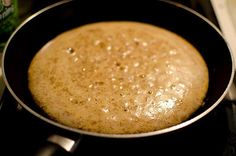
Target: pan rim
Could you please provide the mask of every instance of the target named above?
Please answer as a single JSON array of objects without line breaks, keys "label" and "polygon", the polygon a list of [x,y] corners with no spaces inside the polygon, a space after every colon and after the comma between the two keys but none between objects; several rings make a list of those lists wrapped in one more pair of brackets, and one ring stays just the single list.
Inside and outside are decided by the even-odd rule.
[{"label": "pan rim", "polygon": [[218,99],[216,102],[203,112],[194,117],[176,125],[163,129],[150,132],[139,133],[129,134],[108,134],[88,131],[80,129],[73,128],[59,123],[41,115],[28,106],[16,95],[8,81],[5,72],[4,62],[5,60],[5,56],[7,52],[7,48],[15,34],[27,23],[39,15],[44,12],[60,5],[70,2],[74,1],[72,0],[66,0],[64,1],[58,2],[47,7],[35,13],[29,17],[23,22],[17,28],[12,34],[8,40],[5,47],[4,46],[2,61],[2,67],[3,79],[7,88],[15,100],[25,109],[30,113],[40,119],[52,125],[63,129],[72,132],[93,136],[109,138],[138,138],[151,136],[163,134],[175,131],[176,130],[183,128],[197,121],[213,110],[225,97],[227,93],[233,82],[234,76],[235,67],[234,63],[235,64],[232,52],[229,45],[226,41],[219,29],[211,22],[203,16],[197,12],[181,4],[164,0],[158,0],[165,3],[168,3],[186,11],[187,11],[203,20],[213,28],[222,38],[224,42],[225,42],[230,53],[232,65],[232,69],[230,79],[228,84],[223,93]]}]

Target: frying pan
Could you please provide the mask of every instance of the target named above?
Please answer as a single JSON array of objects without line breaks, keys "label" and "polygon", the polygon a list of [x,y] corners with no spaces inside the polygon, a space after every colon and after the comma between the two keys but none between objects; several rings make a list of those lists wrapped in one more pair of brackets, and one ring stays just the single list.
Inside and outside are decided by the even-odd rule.
[{"label": "frying pan", "polygon": [[[20,25],[10,38],[7,43],[4,50],[2,63],[3,77],[8,90],[17,102],[31,114],[43,121],[66,131],[71,132],[99,137],[118,138],[135,138],[155,135],[159,135],[177,130],[185,127],[201,119],[215,108],[225,97],[228,92],[233,80],[234,72],[234,65],[231,52],[220,32],[212,23],[196,12],[177,3],[162,0],[150,1],[137,1],[133,2],[117,1],[112,1],[104,3],[101,1],[81,1],[65,0],[52,5],[38,12],[30,17]],[[63,125],[52,120],[36,105],[28,89],[27,72],[30,63],[33,57],[42,46],[59,34],[65,31],[82,25],[101,21],[136,21],[153,24],[167,29],[178,34],[187,40],[198,49],[206,62],[209,70],[209,88],[203,106],[187,120],[177,125],[164,129],[151,132],[136,134],[102,134],[73,128]]]}]

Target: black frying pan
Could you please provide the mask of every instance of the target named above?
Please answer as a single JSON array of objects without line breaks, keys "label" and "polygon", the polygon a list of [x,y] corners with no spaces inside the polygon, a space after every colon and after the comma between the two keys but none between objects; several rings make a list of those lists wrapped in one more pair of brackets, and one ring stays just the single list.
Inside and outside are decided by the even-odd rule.
[{"label": "black frying pan", "polygon": [[[194,11],[175,3],[164,1],[144,1],[132,3],[120,1],[110,1],[105,4],[101,1],[69,1],[71,0],[57,3],[40,11],[29,18],[19,26],[10,38],[4,50],[2,67],[4,80],[8,89],[17,102],[22,106],[30,113],[40,119],[61,129],[78,133],[102,137],[117,138],[134,138],[161,134],[177,130],[193,123],[203,117],[215,108],[224,98],[228,91],[233,79],[234,73],[234,67],[231,53],[225,41],[217,28],[207,20]],[[195,46],[200,51],[208,66],[209,72],[209,89],[206,97],[204,106],[197,111],[190,119],[182,123],[172,127],[152,132],[137,134],[131,134],[119,135],[94,133],[65,126],[50,119],[34,102],[28,89],[27,82],[27,71],[30,63],[33,57],[40,48],[50,40],[60,33],[69,29],[82,25],[101,21],[136,21],[148,23],[162,27],[174,32],[183,37]]]}]

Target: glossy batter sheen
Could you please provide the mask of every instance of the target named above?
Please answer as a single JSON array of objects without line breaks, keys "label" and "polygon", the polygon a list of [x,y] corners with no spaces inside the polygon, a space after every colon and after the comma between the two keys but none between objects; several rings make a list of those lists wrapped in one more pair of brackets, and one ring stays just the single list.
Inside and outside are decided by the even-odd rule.
[{"label": "glossy batter sheen", "polygon": [[203,100],[208,88],[208,70],[204,61],[197,50],[184,39],[169,31],[155,26],[142,23],[132,22],[101,22],[87,25],[73,29],[61,34],[49,42],[37,53],[32,62],[28,72],[29,88],[37,104],[53,119],[63,124],[80,129],[101,133],[116,134],[126,134],[148,132],[166,128],[177,124],[185,120],[203,104]]}]

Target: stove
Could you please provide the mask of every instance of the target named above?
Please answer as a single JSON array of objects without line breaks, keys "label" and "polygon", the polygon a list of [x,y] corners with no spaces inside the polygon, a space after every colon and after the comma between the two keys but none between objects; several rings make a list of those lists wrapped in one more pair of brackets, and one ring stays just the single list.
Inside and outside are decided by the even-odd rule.
[{"label": "stove", "polygon": [[[234,114],[234,107],[235,106],[224,100],[219,106],[202,119],[187,127],[167,134],[141,138],[129,139],[113,139],[93,137],[84,135],[81,140],[79,145],[71,155],[90,155],[94,154],[99,155],[126,155],[130,154],[135,155],[139,154],[152,155],[206,155],[223,156],[236,155],[236,149],[233,148],[236,144],[236,137],[233,135],[236,134],[236,126],[234,125],[236,118]],[[0,155],[32,155],[37,148],[47,140],[47,138],[53,134],[57,134],[68,137],[74,140],[77,140],[79,134],[69,133],[45,123],[25,111],[22,107],[18,105],[4,86],[2,82],[0,84],[0,93],[2,93],[0,104]],[[179,0],[174,0],[177,2],[187,6],[195,10],[203,15],[211,21],[218,27],[221,29],[217,16],[210,0],[191,0],[187,1]],[[39,5],[43,7],[48,4],[48,0],[47,3]]]}]

